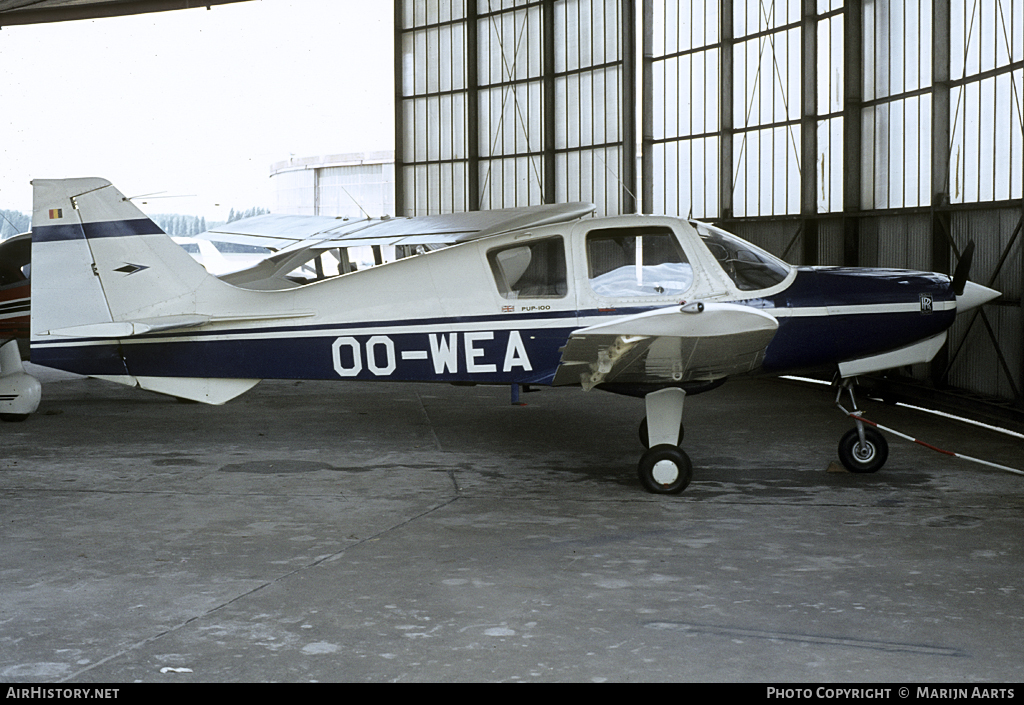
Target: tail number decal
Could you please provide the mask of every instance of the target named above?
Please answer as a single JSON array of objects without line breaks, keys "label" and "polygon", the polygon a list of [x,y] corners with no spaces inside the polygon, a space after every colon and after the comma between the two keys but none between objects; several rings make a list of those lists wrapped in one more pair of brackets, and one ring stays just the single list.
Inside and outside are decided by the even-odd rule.
[{"label": "tail number decal", "polygon": [[[380,335],[374,336],[363,342],[352,336],[339,337],[332,343],[332,358],[334,370],[343,378],[358,377],[366,369],[376,377],[388,377],[398,369],[398,361],[430,361],[436,374],[457,374],[463,371],[472,374],[498,372],[499,366],[493,349],[487,350],[486,343],[494,339],[494,333],[489,331],[428,335],[427,349],[406,349],[398,352],[392,337]],[[532,372],[532,365],[519,331],[512,330],[509,334],[500,368],[502,372],[510,372],[514,368]]]}]

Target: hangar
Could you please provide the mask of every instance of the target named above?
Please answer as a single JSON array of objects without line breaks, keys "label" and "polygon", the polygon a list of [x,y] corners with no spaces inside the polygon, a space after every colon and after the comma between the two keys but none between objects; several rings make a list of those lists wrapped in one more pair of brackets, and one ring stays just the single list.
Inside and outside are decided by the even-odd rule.
[{"label": "hangar", "polygon": [[[966,472],[943,456],[913,455],[869,486],[807,462],[805,445],[837,425],[807,413],[816,396],[804,386],[761,386],[751,395],[723,388],[729,408],[706,406],[687,433],[712,439],[714,478],[680,502],[608,499],[621,435],[618,405],[570,401],[561,414],[539,401],[513,419],[490,391],[352,388],[342,405],[324,405],[320,388],[278,385],[245,405],[174,414],[164,403],[74,380],[59,390],[38,425],[5,432],[1,680],[78,682],[254,680],[602,680],[832,681],[1019,680],[1019,478]],[[950,271],[970,238],[978,243],[975,278],[1004,292],[1003,300],[957,330],[944,362],[887,381],[918,394],[961,389],[954,403],[1013,422],[1021,401],[1021,164],[1022,8],[1019,0],[901,5],[894,2],[691,3],[582,0],[484,3],[396,2],[396,213],[421,215],[571,200],[592,200],[602,213],[667,212],[714,221],[794,263],[894,266]],[[176,2],[0,2],[0,25],[219,4]],[[939,434],[936,443],[977,443],[978,454],[1010,464],[1020,457],[1019,435],[1000,440],[962,426],[939,428],[901,407],[889,412],[912,432]],[[736,408],[751,419],[786,419],[804,431],[792,437],[736,423]],[[564,434],[589,439],[586,449],[565,448]],[[538,468],[534,450],[552,459]]]}]

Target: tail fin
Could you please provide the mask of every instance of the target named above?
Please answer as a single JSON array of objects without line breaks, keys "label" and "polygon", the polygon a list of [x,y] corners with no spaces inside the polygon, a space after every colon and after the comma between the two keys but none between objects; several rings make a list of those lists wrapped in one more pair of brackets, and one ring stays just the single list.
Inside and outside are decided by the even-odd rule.
[{"label": "tail fin", "polygon": [[209,403],[222,403],[252,386],[257,380],[224,380],[160,376],[160,370],[135,371],[119,345],[120,340],[152,331],[190,327],[205,323],[210,319],[196,310],[199,287],[232,288],[216,279],[105,179],[93,178],[55,180],[34,180],[31,317],[33,362]]},{"label": "tail fin", "polygon": [[33,218],[32,334],[35,338],[63,330],[149,318],[172,314],[193,313],[182,301],[211,275],[114,187],[104,179],[86,178],[59,180],[35,180]]}]

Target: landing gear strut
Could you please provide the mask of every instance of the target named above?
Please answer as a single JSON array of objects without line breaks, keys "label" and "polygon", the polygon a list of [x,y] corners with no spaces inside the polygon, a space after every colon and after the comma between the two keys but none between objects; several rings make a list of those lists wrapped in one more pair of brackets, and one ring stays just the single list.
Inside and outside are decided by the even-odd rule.
[{"label": "landing gear strut", "polygon": [[692,464],[686,454],[678,446],[683,434],[681,425],[683,405],[686,394],[682,389],[667,388],[648,394],[645,398],[647,417],[641,425],[641,438],[647,440],[648,450],[642,455],[637,468],[641,484],[650,492],[658,494],[676,494],[682,492],[692,480]]},{"label": "landing gear strut", "polygon": [[[888,459],[888,444],[884,436],[874,428],[867,426],[861,418],[862,412],[858,410],[853,388],[855,379],[844,379],[840,383],[836,398],[836,406],[854,420],[856,427],[848,431],[841,439],[838,448],[839,458],[846,469],[854,473],[873,473],[878,471]],[[839,404],[844,390],[848,392],[854,410],[849,412]]]}]

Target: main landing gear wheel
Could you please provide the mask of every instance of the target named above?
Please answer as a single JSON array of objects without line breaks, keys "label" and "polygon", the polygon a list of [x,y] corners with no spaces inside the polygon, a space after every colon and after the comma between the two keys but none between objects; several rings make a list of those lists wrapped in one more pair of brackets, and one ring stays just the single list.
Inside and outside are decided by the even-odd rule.
[{"label": "main landing gear wheel", "polygon": [[643,454],[638,464],[638,475],[641,483],[647,491],[657,494],[677,494],[682,492],[688,485],[692,479],[693,471],[690,459],[679,447],[662,443],[650,449]]},{"label": "main landing gear wheel", "polygon": [[888,443],[882,434],[873,428],[865,427],[864,432],[864,443],[861,443],[858,428],[850,429],[842,438],[838,447],[838,452],[841,462],[852,473],[873,473],[879,470],[886,462],[888,455]]},{"label": "main landing gear wheel", "polygon": [[[639,428],[639,438],[642,444],[645,448],[649,448],[650,446],[648,430],[648,422],[646,416],[641,422]],[[679,433],[676,445],[681,444],[684,437],[684,428],[681,422],[679,428]]]}]

